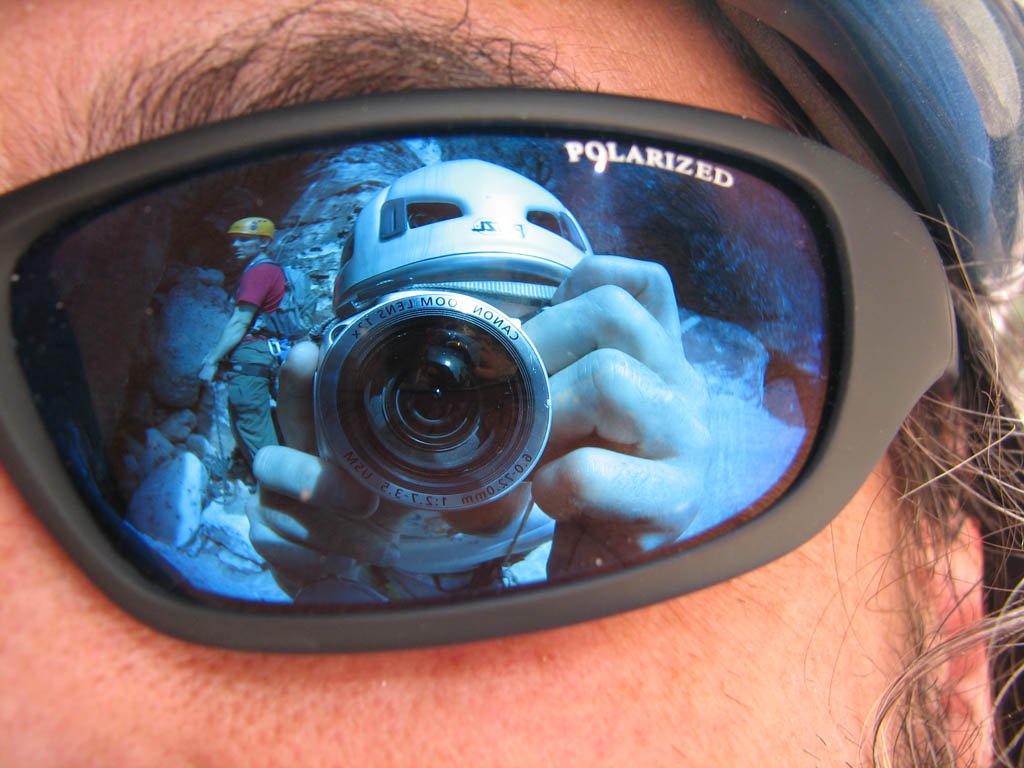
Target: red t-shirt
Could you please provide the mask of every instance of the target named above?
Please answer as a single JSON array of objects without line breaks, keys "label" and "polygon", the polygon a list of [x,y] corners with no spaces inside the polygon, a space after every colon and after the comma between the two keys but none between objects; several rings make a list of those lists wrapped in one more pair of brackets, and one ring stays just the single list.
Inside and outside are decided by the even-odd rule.
[{"label": "red t-shirt", "polygon": [[[278,308],[286,290],[286,278],[281,267],[273,263],[266,262],[257,264],[246,269],[241,278],[239,287],[235,298],[236,304],[244,302],[255,305],[257,309],[257,315],[272,313]],[[247,335],[245,340],[250,340],[255,337]]]}]

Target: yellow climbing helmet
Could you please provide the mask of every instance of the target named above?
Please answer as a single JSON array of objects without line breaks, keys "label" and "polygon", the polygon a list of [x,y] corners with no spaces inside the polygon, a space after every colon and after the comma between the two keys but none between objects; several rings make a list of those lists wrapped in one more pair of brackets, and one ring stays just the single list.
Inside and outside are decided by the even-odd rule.
[{"label": "yellow climbing helmet", "polygon": [[273,222],[268,219],[260,217],[246,217],[236,221],[227,229],[227,234],[232,235],[239,235],[259,237],[264,237],[269,239],[273,238],[275,229]]}]

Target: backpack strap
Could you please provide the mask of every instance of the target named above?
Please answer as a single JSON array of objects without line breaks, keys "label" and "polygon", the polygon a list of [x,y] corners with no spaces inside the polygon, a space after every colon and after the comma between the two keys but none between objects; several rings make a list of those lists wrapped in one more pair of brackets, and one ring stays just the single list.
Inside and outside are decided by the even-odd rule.
[{"label": "backpack strap", "polygon": [[279,267],[283,273],[284,269],[276,260],[266,254],[255,257],[252,261],[248,263],[243,271],[243,273],[256,266],[262,264],[272,264]]}]

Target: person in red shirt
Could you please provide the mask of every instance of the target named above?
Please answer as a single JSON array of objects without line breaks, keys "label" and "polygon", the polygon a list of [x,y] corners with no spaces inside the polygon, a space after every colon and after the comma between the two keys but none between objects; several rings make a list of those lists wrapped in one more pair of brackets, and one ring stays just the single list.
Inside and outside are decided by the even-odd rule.
[{"label": "person in red shirt", "polygon": [[277,311],[286,289],[286,279],[282,268],[267,254],[274,235],[274,223],[262,217],[247,217],[234,222],[228,230],[236,259],[246,264],[235,299],[235,308],[211,351],[204,357],[199,374],[201,381],[212,382],[223,359],[228,359],[227,373],[229,405],[235,430],[248,455],[249,463],[261,447],[279,443],[271,412],[272,383],[276,377],[278,362],[268,345],[269,337],[258,331],[257,318]]}]

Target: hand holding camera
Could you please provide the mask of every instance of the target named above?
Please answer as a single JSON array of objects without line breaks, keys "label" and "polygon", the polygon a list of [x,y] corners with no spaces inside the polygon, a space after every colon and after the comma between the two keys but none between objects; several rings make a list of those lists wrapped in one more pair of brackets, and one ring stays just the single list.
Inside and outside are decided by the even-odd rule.
[{"label": "hand holding camera", "polygon": [[703,378],[688,364],[683,353],[673,287],[667,271],[658,264],[610,256],[595,256],[582,260],[555,294],[553,307],[530,320],[524,327],[540,351],[551,379],[553,424],[548,448],[533,479],[533,495],[544,512],[561,521],[581,518],[609,522],[631,522],[677,534],[684,530],[695,513],[708,460],[709,434],[704,422],[707,394]]},{"label": "hand holding camera", "polygon": [[[314,508],[299,525],[292,514],[265,520],[293,545],[322,551],[324,538],[361,559],[386,564],[398,543],[396,531],[403,515],[432,508],[460,531],[499,530],[524,513],[521,495],[510,492],[532,473],[532,497],[543,512],[558,521],[553,559],[561,560],[568,545],[579,567],[581,535],[631,551],[675,539],[695,514],[708,457],[708,431],[703,422],[706,394],[701,376],[686,362],[680,342],[678,312],[669,275],[660,265],[618,257],[592,256],[582,260],[554,294],[551,305],[522,324],[472,296],[428,291],[391,297],[348,322],[324,341],[316,357],[316,385],[308,347],[297,347],[278,401],[283,433],[307,435],[304,451],[277,447],[260,456],[255,469],[263,486]],[[366,522],[386,517],[375,541],[368,541]],[[310,453],[314,422],[321,456]]]}]

